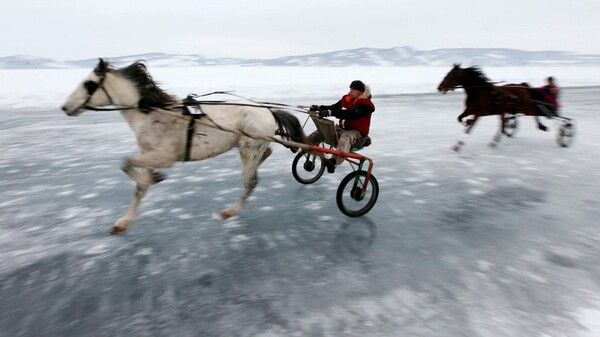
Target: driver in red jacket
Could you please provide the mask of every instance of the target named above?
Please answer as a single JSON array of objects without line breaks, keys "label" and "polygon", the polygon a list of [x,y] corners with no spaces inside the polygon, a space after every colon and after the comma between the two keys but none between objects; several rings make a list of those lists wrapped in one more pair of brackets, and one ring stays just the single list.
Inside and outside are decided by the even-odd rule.
[{"label": "driver in red jacket", "polygon": [[[371,116],[375,109],[374,105],[371,100],[371,94],[369,86],[359,80],[351,81],[349,92],[333,105],[312,105],[309,111],[318,111],[319,117],[327,117],[332,116],[339,119],[339,123],[336,127],[339,136],[337,150],[345,152],[349,152],[353,144],[361,141],[363,137],[368,136],[370,127]],[[329,173],[333,173],[336,166],[343,162],[343,158],[333,157],[323,162],[327,168]],[[316,145],[320,144],[324,140],[321,134],[318,130],[309,135],[308,140],[309,144]]]}]

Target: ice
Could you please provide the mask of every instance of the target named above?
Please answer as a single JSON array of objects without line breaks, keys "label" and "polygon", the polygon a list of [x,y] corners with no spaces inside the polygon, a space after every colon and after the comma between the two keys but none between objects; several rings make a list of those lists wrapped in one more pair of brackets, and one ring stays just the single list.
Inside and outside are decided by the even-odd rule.
[{"label": "ice", "polygon": [[[272,156],[259,168],[259,184],[240,215],[223,222],[218,213],[236,201],[243,188],[237,151],[201,162],[178,164],[168,171],[168,180],[151,187],[141,206],[138,220],[123,237],[112,237],[108,233],[115,221],[125,213],[136,185],[119,170],[121,157],[136,154],[135,139],[119,113],[87,112],[77,118],[66,117],[58,108],[67,95],[91,69],[0,71],[0,145],[0,261],[0,336],[48,335],[217,336],[597,336],[600,305],[600,237],[598,229],[600,185],[599,132],[600,83],[590,68],[492,68],[483,70],[493,80],[540,82],[552,73],[561,85],[564,114],[578,122],[574,146],[562,149],[554,141],[559,124],[546,121],[551,132],[536,131],[532,119],[522,118],[517,135],[492,148],[487,145],[497,128],[497,117],[483,117],[468,138],[454,118],[465,108],[462,91],[441,95],[434,90],[449,68],[272,68],[214,67],[181,69],[153,68],[149,70],[169,91],[181,95],[227,89],[251,98],[292,104],[332,103],[345,92],[350,81],[359,77],[372,85],[376,107],[372,129],[373,144],[360,152],[374,159],[374,173],[380,184],[380,196],[372,212],[352,219],[341,214],[335,200],[336,187],[350,168],[345,164],[310,186],[297,183],[290,173],[294,154],[274,143]],[[467,143],[461,154],[449,150],[459,137]]]}]

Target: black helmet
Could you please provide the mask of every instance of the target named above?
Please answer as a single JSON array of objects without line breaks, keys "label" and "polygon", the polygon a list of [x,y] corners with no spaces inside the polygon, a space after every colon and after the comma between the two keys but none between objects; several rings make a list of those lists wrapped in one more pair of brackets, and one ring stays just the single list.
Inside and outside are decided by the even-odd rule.
[{"label": "black helmet", "polygon": [[362,81],[358,80],[354,80],[356,81],[352,81],[349,87],[352,89],[353,89],[357,90],[361,92],[365,92],[365,85]]}]

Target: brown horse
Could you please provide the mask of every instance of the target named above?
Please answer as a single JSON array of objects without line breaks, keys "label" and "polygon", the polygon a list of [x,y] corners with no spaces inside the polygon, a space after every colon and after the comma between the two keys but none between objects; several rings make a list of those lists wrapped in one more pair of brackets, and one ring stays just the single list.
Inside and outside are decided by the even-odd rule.
[{"label": "brown horse", "polygon": [[[466,127],[465,133],[469,134],[480,116],[499,115],[500,119],[500,127],[489,146],[496,146],[503,133],[510,136],[505,127],[510,120],[514,120],[514,116],[519,113],[535,117],[539,129],[545,131],[549,129],[541,123],[538,116],[552,117],[551,109],[545,109],[537,91],[526,84],[510,84],[497,86],[488,79],[477,66],[462,68],[456,63],[437,88],[440,92],[445,93],[460,87],[464,88],[467,95],[464,112],[458,116],[458,120],[461,124],[464,117],[473,116],[464,123]],[[465,143],[459,140],[452,148],[458,152]]]}]

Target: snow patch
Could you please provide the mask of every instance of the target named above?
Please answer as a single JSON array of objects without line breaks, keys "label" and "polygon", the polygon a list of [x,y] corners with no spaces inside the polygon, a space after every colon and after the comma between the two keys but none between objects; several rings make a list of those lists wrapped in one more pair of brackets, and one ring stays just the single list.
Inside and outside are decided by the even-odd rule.
[{"label": "snow patch", "polygon": [[582,309],[575,315],[578,317],[578,321],[583,325],[584,329],[579,335],[578,337],[596,337],[600,336],[600,309]]}]

